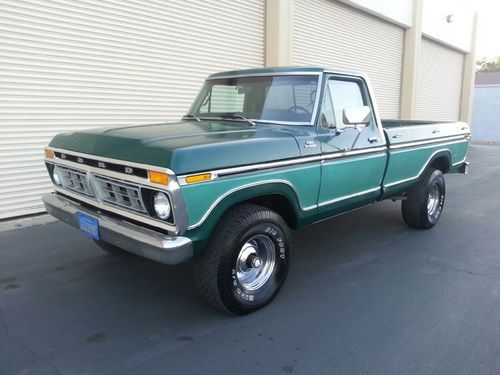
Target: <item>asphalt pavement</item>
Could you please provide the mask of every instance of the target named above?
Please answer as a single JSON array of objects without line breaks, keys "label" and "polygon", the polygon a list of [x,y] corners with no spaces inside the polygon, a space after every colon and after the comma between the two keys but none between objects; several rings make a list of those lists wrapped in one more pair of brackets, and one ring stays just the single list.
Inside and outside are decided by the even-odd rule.
[{"label": "asphalt pavement", "polygon": [[213,310],[198,297],[191,278],[191,265],[167,266],[139,258],[117,259],[104,253],[79,231],[61,223],[49,223],[0,232],[0,374],[327,374],[500,374],[500,145],[473,145],[470,152],[471,170],[469,175],[446,175],[447,194],[444,212],[437,226],[427,231],[410,229],[402,221],[399,202],[386,201],[293,233],[292,268],[284,288],[272,304],[256,313],[242,317],[228,316]]}]

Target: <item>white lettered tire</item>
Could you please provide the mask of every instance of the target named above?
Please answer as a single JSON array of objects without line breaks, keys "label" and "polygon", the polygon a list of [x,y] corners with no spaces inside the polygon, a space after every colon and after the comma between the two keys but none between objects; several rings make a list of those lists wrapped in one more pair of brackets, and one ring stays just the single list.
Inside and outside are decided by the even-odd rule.
[{"label": "white lettered tire", "polygon": [[286,278],[288,272],[290,259],[290,231],[284,219],[269,208],[253,204],[242,204],[233,208],[221,219],[211,240],[205,252],[195,265],[194,274],[195,283],[199,291],[210,304],[220,310],[240,315],[246,314],[261,308],[271,302],[280,290]]}]

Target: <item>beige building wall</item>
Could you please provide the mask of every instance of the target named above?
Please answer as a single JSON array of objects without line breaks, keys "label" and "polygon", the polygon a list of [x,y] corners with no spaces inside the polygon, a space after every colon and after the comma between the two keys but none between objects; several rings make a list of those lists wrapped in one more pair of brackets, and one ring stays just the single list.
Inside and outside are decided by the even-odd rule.
[{"label": "beige building wall", "polygon": [[[437,2],[433,0],[389,0],[384,2],[372,0],[324,0],[321,4],[328,3],[332,6],[339,2],[347,4],[354,9],[374,15],[385,21],[404,27],[405,31],[400,99],[400,112],[399,117],[403,119],[415,119],[417,115],[417,82],[426,78],[418,77],[422,56],[422,38],[424,37],[440,44],[444,49],[450,48],[459,52],[463,55],[463,67],[460,79],[462,83],[459,89],[460,100],[459,119],[470,123],[475,62],[474,58],[477,23],[477,14],[457,0],[441,0]],[[294,13],[305,0],[267,0],[266,23],[266,66],[278,66],[291,65],[293,61],[293,25]],[[314,61],[314,56],[310,56],[309,61]],[[313,13],[314,9],[308,10]],[[370,38],[370,34],[365,37]]]}]

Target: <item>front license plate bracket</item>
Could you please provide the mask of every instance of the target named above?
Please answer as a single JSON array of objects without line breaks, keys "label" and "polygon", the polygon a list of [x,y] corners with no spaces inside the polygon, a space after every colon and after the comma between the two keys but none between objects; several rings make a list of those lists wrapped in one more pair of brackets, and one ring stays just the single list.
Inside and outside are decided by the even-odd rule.
[{"label": "front license plate bracket", "polygon": [[78,212],[77,216],[79,228],[84,234],[96,240],[100,239],[99,227],[99,223],[98,219],[84,213]]}]

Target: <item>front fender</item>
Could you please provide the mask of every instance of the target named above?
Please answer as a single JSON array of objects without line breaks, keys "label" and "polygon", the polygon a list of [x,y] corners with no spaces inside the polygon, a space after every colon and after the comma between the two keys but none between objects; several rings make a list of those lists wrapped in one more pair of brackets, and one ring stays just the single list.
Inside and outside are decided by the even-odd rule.
[{"label": "front fender", "polygon": [[305,225],[312,222],[317,212],[316,206],[306,207],[301,206],[299,195],[294,186],[289,181],[270,180],[272,181],[263,181],[237,187],[229,191],[217,199],[205,214],[200,221],[191,225],[189,231],[185,234],[194,242],[194,251],[195,255],[200,254],[216,228],[217,224],[225,213],[232,207],[238,204],[262,197],[279,195],[285,198],[291,206],[295,221],[300,225]]}]

